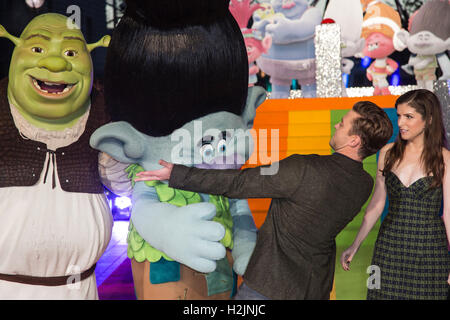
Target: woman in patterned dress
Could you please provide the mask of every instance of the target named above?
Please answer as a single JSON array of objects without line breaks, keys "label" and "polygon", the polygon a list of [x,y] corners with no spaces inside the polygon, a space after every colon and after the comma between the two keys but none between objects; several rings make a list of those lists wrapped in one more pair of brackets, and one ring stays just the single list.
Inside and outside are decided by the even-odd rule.
[{"label": "woman in patterned dress", "polygon": [[[450,280],[450,256],[447,245],[450,238],[450,153],[446,147],[446,138],[439,99],[430,91],[422,89],[407,92],[397,99],[396,106],[398,118],[399,134],[395,142],[387,145],[380,150],[374,194],[368,206],[360,229],[352,245],[342,253],[341,264],[344,270],[349,270],[349,265],[360,246],[383,212],[387,194],[389,199],[389,211],[381,225],[375,245],[372,265],[379,267],[380,274],[379,283],[368,290],[367,299],[448,299]],[[443,199],[443,219],[439,215]]]}]

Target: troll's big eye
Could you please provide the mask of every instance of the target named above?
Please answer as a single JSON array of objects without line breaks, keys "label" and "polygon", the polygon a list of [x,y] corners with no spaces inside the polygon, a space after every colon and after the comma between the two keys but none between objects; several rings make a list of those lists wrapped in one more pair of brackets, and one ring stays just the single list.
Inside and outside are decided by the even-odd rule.
[{"label": "troll's big eye", "polygon": [[75,57],[77,54],[78,53],[74,50],[66,50],[64,53],[65,56],[71,57]]},{"label": "troll's big eye", "polygon": [[214,156],[214,150],[212,145],[210,144],[204,144],[200,149],[200,153],[202,157],[204,163],[209,163],[213,160]]},{"label": "troll's big eye", "polygon": [[218,149],[219,154],[224,154],[226,151],[226,142],[223,138],[222,140],[220,140],[217,146],[217,151]]},{"label": "troll's big eye", "polygon": [[42,53],[45,51],[40,47],[32,47],[31,50],[32,52],[37,53]]}]

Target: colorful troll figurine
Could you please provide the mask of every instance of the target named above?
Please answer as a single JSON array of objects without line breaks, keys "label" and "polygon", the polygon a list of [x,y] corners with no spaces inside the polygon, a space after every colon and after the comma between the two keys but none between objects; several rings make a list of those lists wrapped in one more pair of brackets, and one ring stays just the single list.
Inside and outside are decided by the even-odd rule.
[{"label": "colorful troll figurine", "polygon": [[252,15],[255,11],[262,8],[260,5],[254,3],[250,5],[251,0],[231,0],[230,2],[229,9],[235,19],[240,27],[243,35],[247,51],[249,66],[249,86],[253,86],[257,81],[257,74],[259,69],[255,62],[263,53],[267,53],[270,48],[272,41],[271,37],[267,35],[263,38],[261,32],[257,30],[246,28]]},{"label": "colorful troll figurine", "polygon": [[443,74],[439,80],[446,80],[450,79],[450,62],[448,57],[446,51],[450,50],[450,3],[446,0],[432,0],[427,2],[411,16],[409,23],[409,32],[403,29],[397,32],[394,36],[394,45],[398,51],[403,51],[406,47],[412,54],[407,65],[401,67],[406,71],[415,75],[418,87],[433,91],[433,83],[436,79],[436,70],[438,67],[438,62]]},{"label": "colorful troll figurine", "polygon": [[[257,106],[265,100],[266,92],[260,87],[248,87],[248,60],[244,42],[239,27],[228,10],[228,0],[203,0],[129,1],[126,12],[114,32],[107,56],[105,71],[105,85],[106,101],[114,122],[98,129],[91,137],[91,145],[122,162],[131,164],[127,170],[133,180],[140,171],[160,168],[159,159],[170,159],[174,162],[204,168],[240,168],[250,156],[252,141],[247,129],[252,126]],[[131,260],[135,288],[138,299],[230,299],[235,285],[233,270],[240,275],[244,273],[256,242],[256,228],[246,200],[237,200],[169,188],[166,182],[139,182],[134,183],[133,203],[128,241],[128,255]]]},{"label": "colorful troll figurine", "polygon": [[110,39],[107,35],[95,44],[87,44],[80,29],[68,27],[68,18],[62,15],[49,13],[36,17],[28,24],[19,38],[12,36],[0,25],[0,36],[10,39],[15,45],[10,64],[9,77],[0,81],[0,206],[1,210],[0,239],[0,299],[98,299],[96,280],[94,273],[95,265],[105,250],[110,240],[113,221],[99,174],[99,167],[109,170],[111,161],[99,162],[99,152],[89,147],[89,137],[93,131],[110,120],[105,113],[102,93],[92,87],[93,68],[90,53],[96,47],[108,45]]},{"label": "colorful troll figurine", "polygon": [[363,20],[362,29],[362,36],[365,40],[365,46],[362,54],[376,60],[367,68],[367,77],[373,84],[374,90],[373,95],[390,95],[389,84],[386,77],[397,71],[398,66],[397,62],[387,57],[395,51],[393,40],[394,33],[400,30],[401,26],[401,22],[399,14],[390,6],[379,1],[372,1],[367,6],[366,13]]},{"label": "colorful troll figurine", "polygon": [[272,86],[271,99],[288,98],[290,95],[290,87],[293,79],[297,79],[301,87],[303,97],[316,97],[315,64],[315,50],[314,41],[315,27],[321,23],[322,19],[322,13],[319,9],[309,6],[307,0],[272,0],[271,4],[276,14],[272,15],[270,14],[261,20],[257,20],[256,16],[252,28],[260,31],[264,36],[269,35],[272,39],[272,44],[268,52],[261,55],[256,62],[261,70],[270,76],[270,81]]}]

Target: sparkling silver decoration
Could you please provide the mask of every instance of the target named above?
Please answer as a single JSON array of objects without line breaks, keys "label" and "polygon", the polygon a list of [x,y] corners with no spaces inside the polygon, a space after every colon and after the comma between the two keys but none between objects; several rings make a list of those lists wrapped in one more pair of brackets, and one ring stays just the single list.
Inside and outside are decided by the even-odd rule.
[{"label": "sparkling silver decoration", "polygon": [[[360,97],[373,96],[374,87],[353,87],[351,88],[347,88],[347,91],[348,97]],[[419,88],[415,85],[405,85],[403,86],[389,86],[389,89],[392,95],[401,95],[411,90],[413,90]]]},{"label": "sparkling silver decoration", "polygon": [[340,26],[334,23],[332,24],[325,24],[316,26],[315,31],[316,78],[316,83],[317,87],[316,92],[317,97],[341,97],[342,95],[341,53]]},{"label": "sparkling silver decoration", "polygon": [[439,81],[434,81],[434,85],[433,86],[434,92],[437,96],[439,99],[441,103],[443,116],[444,125],[446,129],[447,141],[449,141],[450,143],[450,98],[449,94],[450,94],[449,90],[450,86],[450,80],[437,80]]},{"label": "sparkling silver decoration", "polygon": [[[302,93],[303,92],[299,89],[297,90],[290,90],[290,97],[289,95],[288,99],[292,99],[303,98]],[[270,99],[271,94],[272,93],[267,91],[266,94],[266,99]]]},{"label": "sparkling silver decoration", "polygon": [[291,90],[290,93],[289,99],[303,98],[302,93],[303,92],[299,89],[297,90]]},{"label": "sparkling silver decoration", "polygon": [[[373,96],[374,87],[349,87],[351,88],[346,88],[348,97],[369,97]],[[389,89],[392,95],[400,95],[408,91],[413,90],[419,88],[415,85],[405,85],[403,86],[389,86]],[[291,90],[289,99],[302,98],[301,90]],[[270,92],[269,95],[270,97]]]}]

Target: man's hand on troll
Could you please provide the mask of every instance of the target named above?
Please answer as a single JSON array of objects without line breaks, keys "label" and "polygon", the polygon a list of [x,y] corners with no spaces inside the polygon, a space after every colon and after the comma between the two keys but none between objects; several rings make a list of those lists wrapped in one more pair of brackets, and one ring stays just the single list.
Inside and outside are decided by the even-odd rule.
[{"label": "man's hand on troll", "polygon": [[137,181],[142,181],[163,180],[169,180],[171,175],[171,174],[174,164],[163,160],[159,160],[159,162],[158,162],[163,168],[157,170],[149,171],[145,171],[135,174],[139,177],[134,180]]}]

